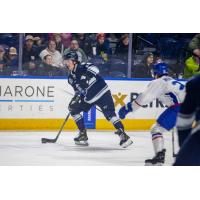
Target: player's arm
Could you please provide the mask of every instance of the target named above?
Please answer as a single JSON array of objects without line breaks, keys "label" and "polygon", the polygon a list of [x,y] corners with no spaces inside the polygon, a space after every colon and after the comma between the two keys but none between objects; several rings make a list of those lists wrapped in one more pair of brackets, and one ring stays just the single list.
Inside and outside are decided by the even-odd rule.
[{"label": "player's arm", "polygon": [[86,74],[86,78],[88,83],[88,87],[89,86],[95,82],[97,81],[99,73],[99,71],[98,67],[95,66],[91,64],[87,69]]},{"label": "player's arm", "polygon": [[77,88],[78,90],[83,92],[83,90],[86,91],[89,86],[93,84],[93,83],[97,81],[99,72],[99,69],[95,66],[91,64],[90,63],[86,70],[84,74],[83,74],[80,79],[80,83],[81,84],[77,85]]},{"label": "player's arm", "polygon": [[185,140],[189,135],[192,129],[193,122],[195,121],[196,100],[196,94],[198,94],[198,92],[196,92],[195,85],[192,81],[189,81],[186,85],[186,96],[184,101],[181,106],[177,119],[177,123],[176,124],[178,132],[179,144],[181,147]]},{"label": "player's arm", "polygon": [[74,87],[75,95],[70,103],[69,109],[71,109],[72,105],[74,106],[79,105],[76,103],[85,99],[83,98],[87,95],[87,91],[88,87],[96,82],[98,78],[99,70],[97,67],[91,64],[87,67],[87,68],[86,72],[81,76],[80,84],[72,84],[73,89]]},{"label": "player's arm", "polygon": [[68,82],[72,87],[75,93],[75,95],[78,91],[78,87],[77,86],[79,85],[77,85],[75,80],[70,76],[68,78]]},{"label": "player's arm", "polygon": [[156,81],[152,81],[144,92],[140,94],[139,95],[134,101],[130,102],[129,102],[119,110],[119,117],[122,119],[124,119],[129,112],[134,112],[140,108],[145,106],[149,103],[157,98],[161,95],[162,95],[165,88],[166,87],[163,81],[161,80],[154,80]]}]

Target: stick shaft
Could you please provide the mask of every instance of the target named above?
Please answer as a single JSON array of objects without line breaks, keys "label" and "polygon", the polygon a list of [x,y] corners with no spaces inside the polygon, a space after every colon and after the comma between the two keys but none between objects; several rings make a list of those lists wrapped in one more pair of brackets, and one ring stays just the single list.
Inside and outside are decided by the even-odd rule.
[{"label": "stick shaft", "polygon": [[172,150],[173,156],[174,158],[176,154],[175,153],[175,137],[174,133],[175,135],[174,131],[175,133],[175,128],[173,128],[172,131]]},{"label": "stick shaft", "polygon": [[70,112],[69,112],[64,121],[55,139],[57,142],[57,140],[63,129],[70,115]]}]

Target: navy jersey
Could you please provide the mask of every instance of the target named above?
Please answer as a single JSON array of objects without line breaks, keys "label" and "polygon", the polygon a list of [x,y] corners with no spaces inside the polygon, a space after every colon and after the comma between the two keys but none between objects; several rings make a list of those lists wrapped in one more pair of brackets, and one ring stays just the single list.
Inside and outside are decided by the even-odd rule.
[{"label": "navy jersey", "polygon": [[109,91],[108,86],[104,80],[99,74],[99,70],[97,67],[90,63],[83,63],[76,65],[73,71],[71,71],[68,77],[68,82],[73,88],[75,92],[78,92],[85,91],[86,93],[84,100],[88,103],[91,104],[98,100],[100,98],[108,91]]},{"label": "navy jersey", "polygon": [[186,85],[186,96],[184,101],[180,109],[177,120],[177,127],[179,134],[179,139],[180,146],[181,146],[185,139],[190,133],[192,129],[192,125],[195,120],[198,123],[196,124],[200,124],[200,75],[199,75],[190,80]]}]

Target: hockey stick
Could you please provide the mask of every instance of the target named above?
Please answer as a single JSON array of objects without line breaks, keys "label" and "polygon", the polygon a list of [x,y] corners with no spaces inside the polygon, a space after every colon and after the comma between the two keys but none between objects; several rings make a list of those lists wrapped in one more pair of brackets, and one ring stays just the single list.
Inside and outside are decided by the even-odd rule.
[{"label": "hockey stick", "polygon": [[61,133],[70,115],[70,112],[69,112],[62,125],[56,137],[56,138],[53,139],[43,138],[41,140],[42,143],[56,143],[57,139],[58,141],[59,136]]},{"label": "hockey stick", "polygon": [[[70,115],[70,111],[67,116],[60,129],[56,137],[56,138],[53,139],[43,138],[41,140],[42,143],[56,143],[56,142],[58,139],[64,127],[64,126],[66,123]],[[72,96],[73,96],[73,94],[67,91],[63,90],[64,92]],[[98,111],[102,112],[100,109],[96,108]]]},{"label": "hockey stick", "polygon": [[173,128],[172,131],[172,156],[175,157],[176,157],[175,148],[175,135],[174,131],[175,133],[175,128]]}]

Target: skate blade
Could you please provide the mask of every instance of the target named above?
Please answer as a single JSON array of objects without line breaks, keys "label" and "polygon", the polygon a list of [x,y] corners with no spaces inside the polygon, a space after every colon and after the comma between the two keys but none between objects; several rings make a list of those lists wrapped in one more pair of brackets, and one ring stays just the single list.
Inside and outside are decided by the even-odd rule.
[{"label": "skate blade", "polygon": [[163,163],[158,163],[154,164],[150,163],[145,163],[145,166],[163,166]]},{"label": "skate blade", "polygon": [[86,141],[75,141],[75,144],[81,146],[88,146],[90,144]]},{"label": "skate blade", "polygon": [[126,148],[132,144],[134,142],[130,139],[129,138],[126,142],[121,145],[123,148]]}]

